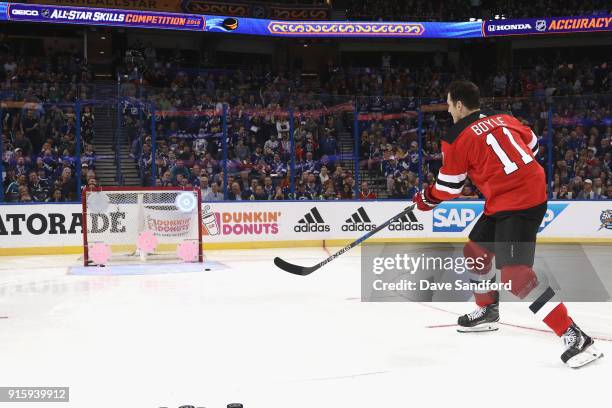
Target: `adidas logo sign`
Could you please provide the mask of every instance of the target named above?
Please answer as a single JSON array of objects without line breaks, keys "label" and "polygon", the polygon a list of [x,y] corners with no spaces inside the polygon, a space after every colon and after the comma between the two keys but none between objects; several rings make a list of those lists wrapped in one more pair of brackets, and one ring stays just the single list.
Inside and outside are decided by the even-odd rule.
[{"label": "adidas logo sign", "polygon": [[424,224],[419,222],[417,218],[414,213],[410,212],[401,217],[399,220],[394,222],[389,225],[388,229],[392,231],[424,231]]},{"label": "adidas logo sign", "polygon": [[368,215],[363,207],[360,207],[351,217],[346,220],[344,225],[342,225],[342,231],[371,231],[376,228],[376,225],[372,223]]},{"label": "adidas logo sign", "polygon": [[326,224],[321,215],[316,207],[313,207],[304,217],[299,220],[297,225],[295,225],[294,230],[296,232],[330,232],[330,226]]}]

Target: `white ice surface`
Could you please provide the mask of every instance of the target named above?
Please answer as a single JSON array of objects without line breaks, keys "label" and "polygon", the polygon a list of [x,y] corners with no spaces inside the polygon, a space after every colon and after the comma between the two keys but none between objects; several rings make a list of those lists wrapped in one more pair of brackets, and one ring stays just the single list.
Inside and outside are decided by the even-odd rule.
[{"label": "white ice surface", "polygon": [[[281,256],[292,262],[311,265],[328,256],[322,248],[303,249],[236,251],[208,251],[205,257],[225,265],[227,269],[185,274],[117,276],[68,276],[67,267],[78,264],[77,256],[0,257],[0,316],[8,316],[0,320],[0,386],[70,386],[70,403],[51,406],[122,408],[175,407],[186,404],[210,408],[224,408],[230,402],[242,402],[246,408],[409,407],[472,407],[480,405],[499,407],[544,406],[610,406],[612,373],[612,303],[569,303],[570,314],[589,334],[603,338],[596,344],[608,356],[578,371],[564,367],[559,358],[563,348],[559,340],[534,318],[524,302],[501,304],[502,322],[509,323],[495,333],[459,334],[454,329],[457,314],[473,310],[470,303],[360,303],[359,250],[346,254],[306,278],[279,271],[272,263],[273,256]],[[0,404],[0,407],[41,407],[36,403]]]}]

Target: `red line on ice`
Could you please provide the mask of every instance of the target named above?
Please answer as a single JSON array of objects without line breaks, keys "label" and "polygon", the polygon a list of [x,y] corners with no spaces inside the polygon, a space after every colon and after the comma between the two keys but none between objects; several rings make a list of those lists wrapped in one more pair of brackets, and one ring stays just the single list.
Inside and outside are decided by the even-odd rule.
[{"label": "red line on ice", "polygon": [[[539,332],[544,333],[553,333],[552,331],[533,327],[515,324],[509,323],[499,322],[500,325],[502,325],[521,329]],[[414,302],[424,306],[433,309],[451,314],[457,315],[459,314],[439,307],[419,302]],[[439,325],[434,325],[424,326],[427,328],[441,328],[457,326],[457,324],[441,324]],[[593,339],[603,341],[612,342],[612,338],[608,337],[596,336],[591,336]]]}]

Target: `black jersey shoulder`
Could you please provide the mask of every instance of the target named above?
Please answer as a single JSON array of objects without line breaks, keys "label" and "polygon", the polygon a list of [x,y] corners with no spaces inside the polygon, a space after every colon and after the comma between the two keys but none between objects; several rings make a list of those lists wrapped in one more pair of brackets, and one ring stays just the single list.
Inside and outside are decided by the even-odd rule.
[{"label": "black jersey shoulder", "polygon": [[512,116],[511,112],[505,111],[483,110],[479,110],[465,117],[453,125],[446,134],[442,136],[442,140],[450,144],[452,144],[461,133],[465,129],[473,123],[478,120],[482,118],[490,116],[503,114]]}]

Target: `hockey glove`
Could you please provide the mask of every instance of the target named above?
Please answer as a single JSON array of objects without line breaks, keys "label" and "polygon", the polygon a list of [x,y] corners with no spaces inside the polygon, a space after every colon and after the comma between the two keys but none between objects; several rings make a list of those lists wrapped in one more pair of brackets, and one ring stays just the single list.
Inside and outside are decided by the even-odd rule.
[{"label": "hockey glove", "polygon": [[415,194],[413,198],[413,202],[416,203],[418,209],[422,211],[429,211],[434,209],[441,201],[434,198],[431,194],[431,190],[434,186],[430,186],[422,190]]}]

